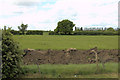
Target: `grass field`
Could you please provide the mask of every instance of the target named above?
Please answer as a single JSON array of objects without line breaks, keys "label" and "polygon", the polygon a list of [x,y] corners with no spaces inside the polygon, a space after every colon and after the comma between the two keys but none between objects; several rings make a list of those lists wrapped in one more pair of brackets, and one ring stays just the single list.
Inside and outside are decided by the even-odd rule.
[{"label": "grass field", "polygon": [[102,36],[104,35],[98,36],[86,36],[80,35],[76,36],[70,35],[14,35],[13,37],[16,41],[20,43],[20,45],[22,48],[23,49],[29,48],[36,49],[59,49],[57,50],[62,49],[71,48],[84,49],[84,50],[92,48],[96,46],[99,48],[97,49],[118,49],[118,36]]},{"label": "grass field", "polygon": [[[19,42],[22,49],[30,48],[35,49],[45,49],[43,50],[50,49],[58,49],[56,50],[71,48],[84,49],[84,50],[92,48],[96,46],[99,48],[97,49],[118,49],[118,36],[102,36],[104,35],[98,36],[87,36],[83,35],[79,36],[65,35],[50,35],[44,34],[46,35],[14,35],[13,38],[18,42]],[[21,77],[28,78],[40,78],[44,77],[51,78],[56,78],[60,77],[67,78],[75,78],[75,74],[77,78],[117,78],[118,76],[118,64],[116,63],[109,63],[105,64],[105,69],[104,71],[101,64],[99,64],[99,71],[96,71],[96,64],[73,64],[65,65],[59,64],[55,65],[49,64],[45,64],[39,65],[39,67],[36,65],[22,65],[22,68],[25,74]],[[43,73],[39,73],[39,69],[40,68],[40,72]]]},{"label": "grass field", "polygon": [[[96,64],[74,64],[64,65],[60,64],[56,65],[46,64],[39,65],[39,68],[38,67],[37,65],[26,65],[22,66],[22,70],[23,69],[25,73],[28,73],[22,77],[29,78],[36,78],[40,77],[39,78],[43,77],[52,78],[58,78],[60,76],[64,78],[74,78],[76,74],[76,77],[81,78],[117,78],[118,76],[118,64],[116,63],[107,63],[105,64],[105,68],[104,71],[101,64],[99,64],[99,71],[96,71]],[[40,67],[40,72],[39,74],[39,69]]]}]

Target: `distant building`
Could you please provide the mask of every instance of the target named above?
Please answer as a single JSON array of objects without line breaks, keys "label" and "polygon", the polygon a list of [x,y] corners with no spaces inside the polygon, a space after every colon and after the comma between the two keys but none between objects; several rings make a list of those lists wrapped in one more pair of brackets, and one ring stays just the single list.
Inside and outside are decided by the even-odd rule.
[{"label": "distant building", "polygon": [[84,30],[91,31],[103,30],[103,27],[97,27],[99,26],[95,27],[96,26],[92,27],[94,26],[90,27],[84,28]]}]

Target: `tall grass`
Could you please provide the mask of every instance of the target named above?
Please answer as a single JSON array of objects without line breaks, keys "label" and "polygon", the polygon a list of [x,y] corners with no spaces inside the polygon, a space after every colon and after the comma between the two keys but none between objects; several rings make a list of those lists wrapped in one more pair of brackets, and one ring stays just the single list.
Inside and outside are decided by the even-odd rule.
[{"label": "tall grass", "polygon": [[[118,64],[116,63],[106,63],[105,65],[105,69],[102,68],[102,64],[99,64],[99,69],[100,70],[96,71],[96,64],[73,64],[65,65],[59,64],[55,65],[49,64],[45,64],[39,65],[41,74],[43,75],[47,75],[45,76],[49,75],[50,77],[50,75],[54,77],[56,77],[60,75],[61,76],[65,76],[63,77],[68,76],[80,75],[84,75],[99,74],[114,73],[116,73],[117,75],[118,69]],[[37,65],[23,65],[22,68],[25,73],[31,73],[35,74],[33,73],[37,73],[39,72],[38,67]]]}]

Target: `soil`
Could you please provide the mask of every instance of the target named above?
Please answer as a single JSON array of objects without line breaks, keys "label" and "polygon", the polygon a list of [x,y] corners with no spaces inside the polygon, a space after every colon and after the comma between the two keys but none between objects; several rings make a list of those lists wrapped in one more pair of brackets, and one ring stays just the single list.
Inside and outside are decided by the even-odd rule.
[{"label": "soil", "polygon": [[25,54],[23,58],[23,62],[25,65],[36,64],[89,64],[96,63],[96,60],[95,53],[91,52],[91,50],[93,50],[97,52],[98,58],[99,63],[114,62],[118,62],[118,50],[114,49],[108,50],[97,50],[97,48],[92,48],[94,49],[84,50],[72,50],[72,49],[68,51],[69,50],[50,50],[52,49],[44,50],[35,50],[31,49],[31,50],[26,49],[24,50]]}]

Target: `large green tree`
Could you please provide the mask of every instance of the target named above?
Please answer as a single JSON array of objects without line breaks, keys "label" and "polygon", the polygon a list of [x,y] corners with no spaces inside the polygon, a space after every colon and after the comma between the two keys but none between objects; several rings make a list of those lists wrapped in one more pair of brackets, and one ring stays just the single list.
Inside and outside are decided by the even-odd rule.
[{"label": "large green tree", "polygon": [[74,28],[75,24],[73,24],[73,22],[67,19],[61,21],[59,21],[57,27],[54,31],[57,33],[63,34],[67,35],[65,34],[71,34],[73,30],[73,26]]},{"label": "large green tree", "polygon": [[13,40],[12,35],[10,32],[11,29],[9,27],[7,30],[5,26],[4,29],[2,32],[2,78],[8,78],[11,80],[13,79],[10,79],[10,78],[14,78],[18,77],[18,76],[20,73],[21,72],[20,63],[22,59],[20,58],[22,58],[22,54],[23,54],[19,47],[18,43]]},{"label": "large green tree", "polygon": [[23,23],[19,26],[18,27],[19,31],[23,33],[21,34],[25,34],[26,30],[27,30],[28,24],[24,25]]},{"label": "large green tree", "polygon": [[110,28],[107,28],[107,31],[115,31],[112,27],[108,27]]}]

